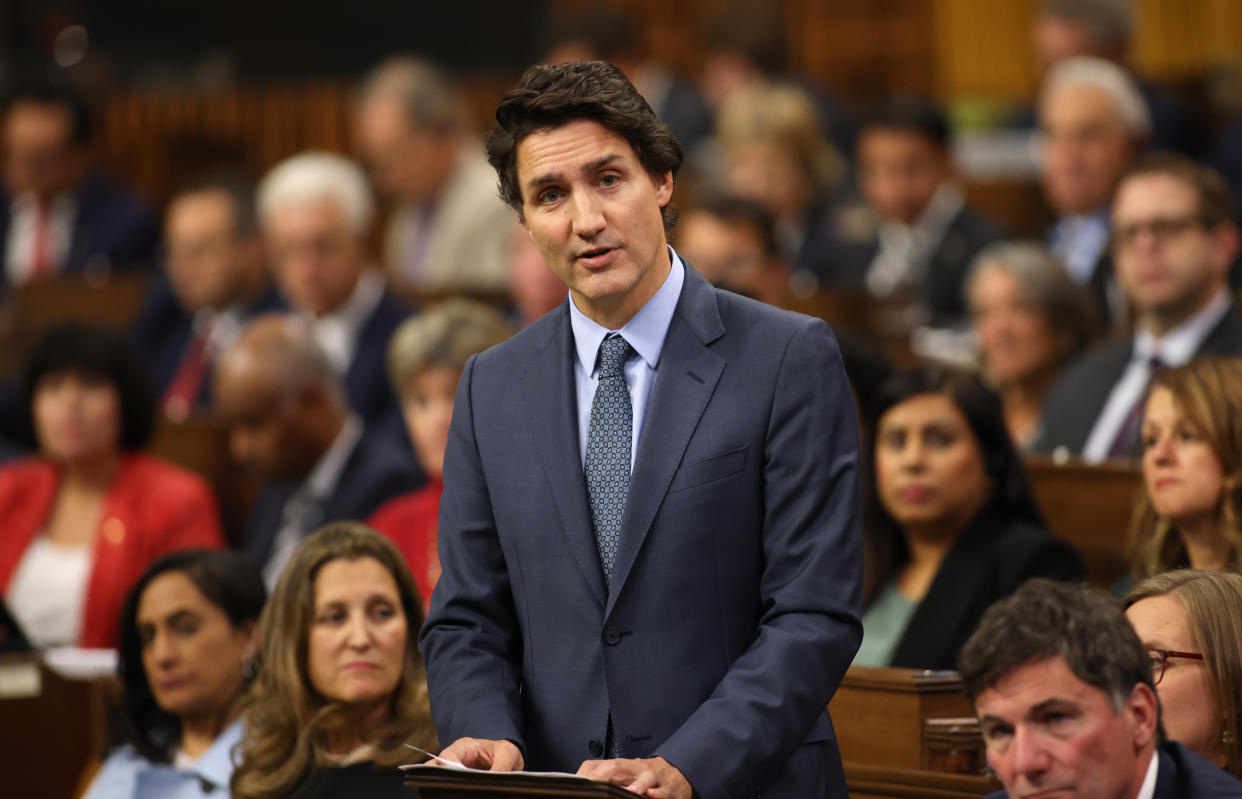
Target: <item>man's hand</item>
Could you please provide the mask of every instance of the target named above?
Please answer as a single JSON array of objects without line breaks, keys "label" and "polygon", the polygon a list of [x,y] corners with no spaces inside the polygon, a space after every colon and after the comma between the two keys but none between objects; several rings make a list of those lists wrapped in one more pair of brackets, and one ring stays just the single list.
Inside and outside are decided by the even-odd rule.
[{"label": "man's hand", "polygon": [[442,750],[439,757],[444,760],[453,761],[470,768],[494,771],[514,771],[523,770],[524,760],[519,748],[509,740],[489,740],[469,738],[461,738]]},{"label": "man's hand", "polygon": [[619,785],[634,793],[653,799],[692,799],[693,793],[691,786],[681,772],[661,757],[644,759],[586,760],[579,769],[577,774],[599,781],[604,781]]}]

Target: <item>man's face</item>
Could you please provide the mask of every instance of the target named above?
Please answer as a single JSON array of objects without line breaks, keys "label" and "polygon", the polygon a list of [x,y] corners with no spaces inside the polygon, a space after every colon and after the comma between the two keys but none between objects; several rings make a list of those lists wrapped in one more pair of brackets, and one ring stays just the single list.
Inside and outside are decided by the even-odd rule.
[{"label": "man's face", "polygon": [[1179,321],[1200,308],[1224,286],[1233,251],[1230,229],[1225,225],[1214,231],[1206,229],[1200,221],[1196,193],[1192,187],[1172,175],[1155,173],[1131,176],[1120,185],[1113,209],[1115,268],[1128,297],[1140,313]]},{"label": "man's face", "polygon": [[404,109],[395,101],[378,98],[366,103],[359,108],[354,120],[354,137],[359,156],[365,164],[378,190],[385,195],[416,203],[424,202],[434,196],[453,165],[454,141],[451,135],[439,135],[415,128],[410,122]]},{"label": "man's face", "polygon": [[246,278],[242,243],[236,238],[232,203],[227,194],[221,191],[209,190],[180,195],[170,205],[166,216],[165,237],[167,250],[166,271],[174,292],[184,307],[192,313],[205,308],[223,309],[236,300]]},{"label": "man's face", "polygon": [[788,271],[780,260],[766,252],[761,232],[753,225],[739,221],[728,221],[705,211],[699,210],[687,214],[679,222],[677,230],[677,252],[713,284],[773,304],[782,300],[788,277]]},{"label": "man's face", "polygon": [[365,265],[361,240],[351,229],[343,211],[333,199],[325,198],[314,202],[292,203],[277,207],[266,222],[264,231],[268,244],[275,276],[282,294],[296,310],[319,316],[335,311],[350,297]]},{"label": "man's face", "polygon": [[1144,779],[1154,747],[1157,709],[1154,691],[1139,683],[1118,713],[1104,692],[1078,679],[1060,656],[1016,667],[976,697],[975,708],[981,723],[990,764],[1011,798],[1070,799],[1133,799]]},{"label": "man's face", "polygon": [[298,480],[316,460],[314,453],[306,453],[305,436],[299,435],[297,400],[281,390],[264,366],[246,353],[233,352],[226,357],[217,371],[213,388],[217,414],[228,428],[230,454],[236,462],[270,480]]},{"label": "man's face", "polygon": [[872,127],[861,134],[858,146],[859,183],[868,204],[886,221],[912,225],[918,220],[938,188],[950,176],[948,154],[923,137],[909,131]]},{"label": "man's face", "polygon": [[72,118],[68,110],[55,105],[29,102],[18,102],[12,106],[3,121],[3,176],[6,187],[11,196],[30,192],[42,199],[46,199],[72,186],[80,169],[80,156],[71,143]]},{"label": "man's face", "polygon": [[1104,90],[1090,86],[1065,86],[1045,96],[1040,112],[1040,120],[1045,136],[1042,171],[1045,194],[1054,211],[1061,215],[1090,213],[1104,206],[1110,201],[1115,185],[1133,158],[1134,147],[1110,96]]},{"label": "man's face", "polygon": [[668,257],[660,209],[670,201],[674,183],[670,172],[655,178],[644,169],[627,140],[592,120],[576,120],[554,128],[542,129],[527,136],[517,147],[517,175],[522,194],[524,222],[551,270],[567,284],[579,309],[608,328],[620,327],[651,298],[667,276]]}]

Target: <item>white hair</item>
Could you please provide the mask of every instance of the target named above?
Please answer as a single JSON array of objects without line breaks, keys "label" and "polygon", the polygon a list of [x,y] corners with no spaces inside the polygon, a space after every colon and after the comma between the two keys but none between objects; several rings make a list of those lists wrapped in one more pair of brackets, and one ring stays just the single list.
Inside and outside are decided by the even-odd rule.
[{"label": "white hair", "polygon": [[318,151],[307,151],[291,157],[274,166],[263,179],[256,192],[256,207],[260,223],[265,226],[279,207],[289,205],[304,205],[330,199],[338,204],[352,230],[359,235],[365,235],[369,232],[374,213],[374,206],[368,181],[362,169],[350,159],[333,153]]},{"label": "white hair", "polygon": [[1073,87],[1089,87],[1101,90],[1112,100],[1117,116],[1133,140],[1140,141],[1150,139],[1152,128],[1150,116],[1145,101],[1132,78],[1121,68],[1112,62],[1093,56],[1081,56],[1063,60],[1052,67],[1047,73],[1041,91],[1041,105],[1053,94],[1063,89]]}]

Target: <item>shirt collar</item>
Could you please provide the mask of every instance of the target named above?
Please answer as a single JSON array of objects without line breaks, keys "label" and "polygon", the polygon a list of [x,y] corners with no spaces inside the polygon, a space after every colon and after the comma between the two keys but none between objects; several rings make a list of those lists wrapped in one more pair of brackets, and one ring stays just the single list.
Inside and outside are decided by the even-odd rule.
[{"label": "shirt collar", "polygon": [[333,311],[318,318],[318,323],[340,325],[351,331],[356,331],[369,316],[380,301],[384,290],[384,278],[373,269],[367,268],[360,275],[350,296],[343,304]]},{"label": "shirt collar", "polygon": [[1145,777],[1139,791],[1136,795],[1135,799],[1153,799],[1157,783],[1157,776],[1159,760],[1157,752],[1153,751]]},{"label": "shirt collar", "polygon": [[1163,364],[1171,366],[1180,366],[1190,361],[1203,341],[1223,316],[1228,312],[1230,304],[1229,291],[1222,289],[1205,307],[1178,326],[1168,331],[1158,339],[1145,328],[1138,329],[1135,335],[1134,358],[1145,360],[1158,356]]},{"label": "shirt collar", "polygon": [[211,745],[189,769],[202,779],[219,788],[227,787],[234,769],[231,751],[240,740],[242,735],[242,722],[239,718],[223,730]]},{"label": "shirt collar", "polygon": [[316,464],[306,479],[299,493],[307,494],[317,499],[323,499],[331,495],[349,458],[362,435],[362,422],[356,415],[350,414],[346,419],[337,436]]},{"label": "shirt collar", "polygon": [[671,266],[669,274],[659,289],[619,331],[610,331],[579,311],[570,294],[570,321],[578,357],[586,373],[591,376],[595,373],[598,350],[605,337],[614,332],[622,336],[653,371],[658,366],[663,343],[675,312],[685,279],[684,266],[679,256],[669,247]]}]

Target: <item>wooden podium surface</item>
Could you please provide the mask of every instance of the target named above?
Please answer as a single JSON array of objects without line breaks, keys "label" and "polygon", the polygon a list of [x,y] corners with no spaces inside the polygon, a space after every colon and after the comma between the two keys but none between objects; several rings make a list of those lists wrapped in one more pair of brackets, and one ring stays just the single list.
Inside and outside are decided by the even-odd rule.
[{"label": "wooden podium surface", "polygon": [[492,773],[426,766],[413,766],[405,769],[405,785],[417,789],[422,799],[496,799],[500,797],[553,797],[573,799],[634,799],[635,795],[618,786],[607,783],[590,781],[567,775],[544,775],[521,772]]}]

